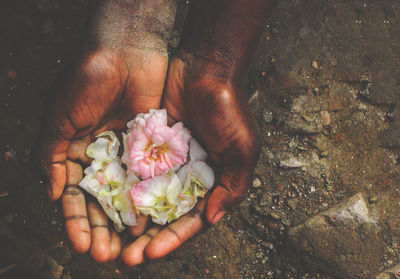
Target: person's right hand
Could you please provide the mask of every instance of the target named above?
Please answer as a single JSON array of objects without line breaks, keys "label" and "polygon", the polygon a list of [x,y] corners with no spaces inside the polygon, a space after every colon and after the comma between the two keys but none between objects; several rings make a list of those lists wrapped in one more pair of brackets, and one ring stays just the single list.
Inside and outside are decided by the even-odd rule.
[{"label": "person's right hand", "polygon": [[[76,252],[85,253],[90,249],[92,257],[97,261],[102,262],[115,259],[121,251],[121,243],[118,235],[113,231],[109,230],[107,217],[97,203],[92,202],[86,205],[84,196],[81,189],[77,185],[82,177],[82,168],[78,163],[88,164],[90,160],[85,153],[87,145],[92,141],[97,134],[105,130],[121,131],[126,128],[126,123],[138,113],[146,112],[152,108],[159,108],[163,90],[168,61],[167,55],[156,50],[150,50],[130,49],[129,51],[114,51],[102,50],[86,54],[78,65],[62,79],[52,91],[45,105],[40,140],[40,152],[41,166],[49,180],[48,195],[51,200],[58,200],[62,195],[62,204],[66,230],[72,246]],[[132,235],[139,236],[144,230],[146,218],[139,218],[139,225],[131,229]]]}]

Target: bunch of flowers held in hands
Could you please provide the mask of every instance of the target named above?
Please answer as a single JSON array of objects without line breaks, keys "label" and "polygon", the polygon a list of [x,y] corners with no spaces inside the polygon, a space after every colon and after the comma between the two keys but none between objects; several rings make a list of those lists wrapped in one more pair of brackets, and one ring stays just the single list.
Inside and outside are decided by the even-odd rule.
[{"label": "bunch of flowers held in hands", "polygon": [[120,143],[113,131],[107,131],[99,134],[96,141],[87,147],[87,155],[93,159],[91,166],[85,169],[85,176],[79,185],[97,199],[106,213],[114,223],[117,230],[122,232],[124,225],[133,226],[137,224],[137,217],[139,213],[152,216],[153,222],[163,225],[176,219],[189,211],[195,206],[198,197],[204,197],[205,193],[213,186],[215,178],[213,170],[205,163],[207,154],[180,121],[171,127],[167,127],[167,110],[151,110],[146,114],[138,114],[134,119],[127,123],[127,134],[122,133],[124,149],[122,159],[118,157]]}]

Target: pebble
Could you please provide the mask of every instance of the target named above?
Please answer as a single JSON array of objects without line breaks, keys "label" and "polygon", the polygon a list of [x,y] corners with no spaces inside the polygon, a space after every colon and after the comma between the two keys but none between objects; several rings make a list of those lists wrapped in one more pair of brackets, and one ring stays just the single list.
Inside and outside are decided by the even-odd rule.
[{"label": "pebble", "polygon": [[371,203],[373,203],[377,201],[378,199],[378,197],[376,196],[372,197],[369,199],[370,204]]},{"label": "pebble", "polygon": [[321,111],[321,115],[322,121],[325,126],[327,126],[331,124],[331,119],[330,115],[328,111]]},{"label": "pebble", "polygon": [[318,62],[314,60],[312,61],[312,65],[311,65],[313,68],[318,70],[319,69]]},{"label": "pebble", "polygon": [[250,193],[249,196],[252,200],[253,199],[257,197],[254,193]]},{"label": "pebble", "polygon": [[263,118],[264,122],[268,124],[272,122],[273,118],[273,116],[272,112],[268,111],[269,110],[264,110],[263,113]]},{"label": "pebble", "polygon": [[282,217],[278,214],[273,212],[271,213],[267,214],[275,220],[280,220],[281,218]]},{"label": "pebble", "polygon": [[255,178],[253,181],[252,187],[257,188],[261,187],[262,185],[262,184],[260,180],[261,179]]},{"label": "pebble", "polygon": [[361,103],[360,102],[357,106],[359,110],[367,110],[367,106],[365,104]]}]

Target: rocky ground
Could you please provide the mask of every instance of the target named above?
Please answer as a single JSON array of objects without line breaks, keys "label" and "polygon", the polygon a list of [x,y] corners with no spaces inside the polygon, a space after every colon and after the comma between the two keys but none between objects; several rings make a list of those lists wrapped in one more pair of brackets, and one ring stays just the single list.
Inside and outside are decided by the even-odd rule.
[{"label": "rocky ground", "polygon": [[[44,263],[52,265],[61,278],[350,278],[400,278],[400,218],[399,167],[400,135],[400,67],[400,1],[368,1],[279,0],[267,21],[253,60],[248,79],[249,103],[261,129],[263,146],[254,181],[246,200],[227,214],[223,221],[163,259],[147,263],[134,269],[128,274],[120,274],[115,263],[97,264],[87,255],[78,255],[72,251],[65,234],[59,204],[49,204],[44,197],[40,180],[30,167],[40,120],[44,92],[62,69],[72,61],[78,48],[85,15],[86,0],[2,1],[0,5],[0,121],[1,125],[0,136],[0,172],[3,181],[0,185],[0,235],[16,239],[22,250],[36,251],[37,257],[15,255],[15,251],[0,251],[0,278],[19,278],[21,266],[36,268]],[[186,10],[186,1],[181,1],[181,10]]]}]

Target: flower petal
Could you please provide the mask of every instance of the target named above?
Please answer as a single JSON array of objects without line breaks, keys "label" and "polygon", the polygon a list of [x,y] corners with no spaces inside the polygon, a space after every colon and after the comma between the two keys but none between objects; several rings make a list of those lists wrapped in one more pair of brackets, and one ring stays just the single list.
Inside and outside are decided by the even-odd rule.
[{"label": "flower petal", "polygon": [[98,135],[96,141],[88,146],[86,152],[89,157],[101,161],[110,161],[116,158],[117,156],[120,143],[114,132],[110,131],[106,131]]},{"label": "flower petal", "polygon": [[204,162],[200,161],[199,161],[192,164],[192,176],[196,181],[200,182],[200,184],[208,190],[214,185],[215,179],[214,171]]},{"label": "flower petal", "polygon": [[169,184],[170,180],[167,176],[163,175],[164,176],[158,176],[144,180],[136,184],[136,186],[132,188],[131,192],[131,196],[135,203],[137,207],[142,206],[155,206],[158,201],[160,197],[166,196],[166,191]]},{"label": "flower petal", "polygon": [[207,153],[206,152],[197,141],[193,138],[191,138],[189,143],[190,149],[189,147],[189,152],[190,160],[193,161],[205,161],[207,157]]},{"label": "flower petal", "polygon": [[167,189],[167,199],[170,204],[173,205],[177,206],[178,204],[178,196],[179,194],[182,190],[182,185],[177,175],[173,174],[171,178],[170,182]]},{"label": "flower petal", "polygon": [[111,197],[105,197],[97,196],[97,199],[104,211],[107,215],[113,222],[116,229],[116,230],[120,232],[120,231],[124,230],[124,225],[123,227],[122,222],[120,216],[115,208],[112,206]]}]

